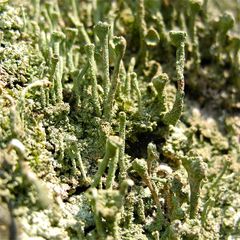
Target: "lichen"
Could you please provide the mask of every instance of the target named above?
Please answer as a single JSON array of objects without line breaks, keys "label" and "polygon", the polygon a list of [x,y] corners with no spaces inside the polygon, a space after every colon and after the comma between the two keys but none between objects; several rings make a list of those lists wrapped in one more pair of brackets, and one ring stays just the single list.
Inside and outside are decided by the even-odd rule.
[{"label": "lichen", "polygon": [[239,7],[237,0],[219,2],[194,0],[180,1],[157,1],[153,0],[126,1],[28,0],[0,1],[0,104],[1,108],[0,119],[0,239],[9,239],[163,239],[238,239],[240,235],[239,216],[240,203],[239,174],[240,166],[239,127],[240,89],[239,68],[240,64]]}]

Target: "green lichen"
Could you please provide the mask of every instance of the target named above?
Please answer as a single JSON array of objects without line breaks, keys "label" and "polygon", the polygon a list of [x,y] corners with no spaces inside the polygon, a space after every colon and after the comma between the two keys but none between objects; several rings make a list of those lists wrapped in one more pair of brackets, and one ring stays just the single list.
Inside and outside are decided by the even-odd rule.
[{"label": "green lichen", "polygon": [[240,154],[239,139],[239,69],[240,63],[239,38],[239,9],[237,0],[219,2],[194,0],[184,1],[111,1],[95,0],[91,1],[61,0],[48,1],[30,0],[0,1],[0,154],[0,238],[7,239],[209,239],[239,239],[239,158]]}]

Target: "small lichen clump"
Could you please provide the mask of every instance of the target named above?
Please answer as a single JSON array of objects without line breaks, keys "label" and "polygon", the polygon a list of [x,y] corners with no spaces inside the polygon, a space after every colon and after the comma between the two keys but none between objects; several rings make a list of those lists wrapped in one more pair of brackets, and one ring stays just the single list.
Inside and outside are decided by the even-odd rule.
[{"label": "small lichen clump", "polygon": [[[239,225],[240,191],[238,186],[240,153],[239,140],[239,95],[240,83],[239,72],[240,62],[239,9],[221,13],[221,8],[211,16],[210,12],[218,6],[228,4],[224,1],[213,6],[211,1],[194,0],[178,1],[100,1],[56,0],[52,1],[28,0],[21,2],[0,1],[0,103],[1,107],[0,124],[0,238],[7,239],[159,239],[238,239],[240,230]],[[233,10],[237,2],[232,0]]]}]

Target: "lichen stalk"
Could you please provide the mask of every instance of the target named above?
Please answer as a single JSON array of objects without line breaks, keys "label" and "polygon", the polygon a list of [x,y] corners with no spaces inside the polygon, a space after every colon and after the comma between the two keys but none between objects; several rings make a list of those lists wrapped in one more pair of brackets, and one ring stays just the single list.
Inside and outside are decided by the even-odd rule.
[{"label": "lichen stalk", "polygon": [[140,92],[137,76],[137,74],[133,72],[132,74],[131,72],[130,78],[131,76],[132,83],[137,95],[138,107],[138,112],[141,116],[142,112],[142,105],[141,94],[141,90]]},{"label": "lichen stalk", "polygon": [[28,91],[33,88],[38,87],[44,86],[47,87],[51,85],[51,83],[46,79],[42,79],[44,80],[38,80],[30,84],[22,90],[22,91],[18,105],[18,110],[20,114],[21,118],[24,124],[25,118],[25,97]]},{"label": "lichen stalk", "polygon": [[112,119],[111,118],[113,114],[112,107],[113,109],[113,103],[115,96],[118,84],[119,84],[119,76],[120,64],[125,52],[126,46],[126,40],[122,37],[114,37],[113,41],[115,45],[115,57],[114,71],[111,83],[110,89],[108,93],[107,100],[104,106],[104,116],[108,121]]},{"label": "lichen stalk", "polygon": [[147,171],[147,165],[144,159],[135,159],[132,164],[133,169],[138,173],[149,188],[152,194],[154,200],[157,206],[161,207],[160,203],[156,189],[153,186],[152,181],[151,181]]},{"label": "lichen stalk", "polygon": [[120,181],[123,181],[127,176],[127,165],[125,157],[125,148],[126,130],[126,113],[124,112],[120,112],[119,115],[119,135],[122,140],[122,143],[119,150],[119,163],[120,173],[119,177]]},{"label": "lichen stalk", "polygon": [[[105,154],[103,159],[99,166],[97,173],[95,174],[93,182],[91,186],[93,188],[98,186],[100,182],[100,180],[104,172],[108,165],[111,160],[115,163],[116,157],[118,151],[119,145],[119,137],[113,136],[109,136],[106,142]],[[112,181],[113,177],[112,175],[110,179],[108,176],[108,187],[110,187],[113,180]],[[113,169],[108,171],[113,171],[115,167],[113,164],[112,168]]]},{"label": "lichen stalk", "polygon": [[193,219],[196,217],[198,209],[198,204],[200,193],[200,188],[202,180],[206,177],[206,173],[207,167],[206,163],[204,163],[201,157],[197,156],[191,156],[189,157],[183,157],[182,159],[183,165],[187,171],[190,188],[190,218]]},{"label": "lichen stalk", "polygon": [[176,95],[175,101],[171,110],[165,114],[163,118],[163,122],[168,125],[175,125],[179,119],[181,115],[183,109],[184,89],[184,84],[185,86],[184,79],[184,71],[185,53],[185,49],[186,33],[182,31],[171,31],[170,34],[169,33],[173,46],[174,44],[177,48],[176,55],[176,75],[178,87]]},{"label": "lichen stalk", "polygon": [[53,47],[53,51],[54,57],[58,58],[58,61],[56,66],[55,77],[55,81],[54,86],[55,90],[56,100],[57,103],[61,103],[63,99],[63,94],[62,92],[63,88],[62,84],[63,66],[63,59],[60,52],[60,45],[62,41],[65,37],[65,35],[61,32],[54,31],[52,34],[52,39],[51,39]]},{"label": "lichen stalk", "polygon": [[85,47],[85,51],[87,55],[88,59],[89,69],[88,67],[89,76],[91,80],[92,88],[92,98],[95,111],[96,115],[99,116],[101,115],[101,109],[99,99],[98,91],[98,87],[96,73],[96,64],[94,56],[95,48],[94,44],[87,44]]},{"label": "lichen stalk", "polygon": [[154,86],[157,91],[157,101],[158,99],[160,113],[165,113],[167,111],[166,102],[166,94],[164,92],[165,87],[168,82],[169,82],[169,78],[167,74],[163,73],[164,74],[155,75],[157,76],[153,77],[152,82]]},{"label": "lichen stalk", "polygon": [[94,30],[100,41],[102,51],[102,55],[103,73],[103,81],[104,99],[104,106],[106,103],[108,94],[110,86],[110,82],[109,63],[109,37],[110,25],[106,23],[99,22],[95,27]]},{"label": "lichen stalk", "polygon": [[139,0],[137,3],[137,18],[139,30],[140,40],[140,48],[139,55],[140,61],[143,65],[144,67],[146,64],[146,60],[147,62],[146,55],[146,47],[145,36],[147,32],[147,28],[145,20],[145,11],[144,0]]},{"label": "lichen stalk", "polygon": [[194,63],[194,67],[198,72],[200,65],[201,61],[200,57],[199,46],[199,42],[197,34],[196,19],[198,12],[201,10],[202,6],[202,0],[191,0],[190,2],[189,0],[190,8],[190,15],[189,30],[189,34],[191,39],[193,50],[192,48],[193,53]]}]

